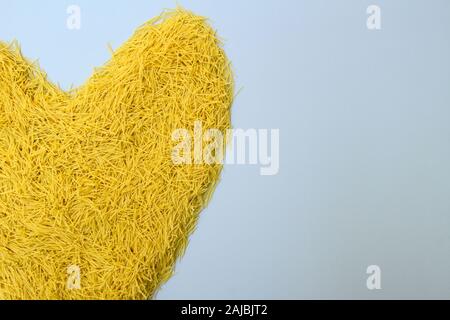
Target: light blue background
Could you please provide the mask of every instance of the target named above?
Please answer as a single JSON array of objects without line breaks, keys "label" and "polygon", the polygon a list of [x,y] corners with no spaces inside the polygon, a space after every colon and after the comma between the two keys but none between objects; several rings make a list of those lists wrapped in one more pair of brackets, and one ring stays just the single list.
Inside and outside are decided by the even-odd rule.
[{"label": "light blue background", "polygon": [[[225,48],[234,66],[238,88],[243,88],[235,101],[233,117],[234,126],[240,128],[279,128],[281,136],[281,166],[279,176],[261,177],[257,166],[227,166],[210,206],[202,214],[198,228],[192,237],[186,254],[177,266],[176,274],[157,295],[159,299],[196,298],[374,298],[450,298],[450,0],[393,1],[373,0],[212,1],[178,1],[186,8],[209,17],[226,43]],[[109,57],[107,42],[115,49],[130,36],[135,28],[165,8],[175,7],[175,1],[135,0],[100,1],[84,0],[60,1],[0,0],[0,40],[19,39],[26,57],[39,60],[52,80],[66,88],[84,83],[95,66],[101,66]],[[366,8],[371,4],[379,4],[382,10],[382,31],[369,31],[366,27]],[[82,27],[79,32],[66,29],[66,7],[75,3],[82,8]],[[382,290],[370,291],[366,288],[366,267],[372,264],[380,265],[382,272]]]}]

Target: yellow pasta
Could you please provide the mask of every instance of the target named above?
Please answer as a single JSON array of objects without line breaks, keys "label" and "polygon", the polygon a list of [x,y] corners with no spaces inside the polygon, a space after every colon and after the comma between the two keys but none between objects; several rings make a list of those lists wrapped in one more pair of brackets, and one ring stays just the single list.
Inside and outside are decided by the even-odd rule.
[{"label": "yellow pasta", "polygon": [[79,88],[66,92],[49,82],[40,67],[23,59],[17,44],[0,44],[0,299],[149,299],[171,275],[177,259],[186,247],[188,238],[195,227],[199,213],[205,207],[221,172],[221,164],[176,165],[171,157],[173,146],[172,133],[180,127],[192,132],[196,121],[201,121],[204,129],[215,128],[224,132],[231,127],[230,112],[233,96],[233,79],[229,63],[215,33],[206,20],[183,9],[169,11],[141,26],[129,40],[115,52],[108,63],[95,71],[89,80]]}]

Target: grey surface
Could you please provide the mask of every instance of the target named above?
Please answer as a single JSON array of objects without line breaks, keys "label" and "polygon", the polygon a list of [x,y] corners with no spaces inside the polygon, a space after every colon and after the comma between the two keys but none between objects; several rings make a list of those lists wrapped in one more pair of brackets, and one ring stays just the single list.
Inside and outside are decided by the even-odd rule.
[{"label": "grey surface", "polygon": [[[227,166],[210,206],[203,212],[186,254],[177,266],[176,274],[157,295],[161,299],[194,298],[375,298],[450,298],[450,42],[450,0],[393,1],[357,0],[253,1],[178,1],[184,6],[210,18],[226,42],[226,49],[235,69],[238,88],[243,88],[235,102],[233,116],[234,126],[240,128],[280,128],[281,164],[279,176],[261,177],[257,166]],[[0,1],[0,39],[9,40],[16,37],[22,44],[26,56],[39,60],[52,79],[66,87],[83,83],[95,66],[100,66],[108,59],[107,42],[116,47],[129,37],[134,28],[166,7],[174,7],[173,1],[49,1]],[[66,6],[78,3],[82,9],[82,29],[76,32],[65,29]],[[382,30],[370,31],[366,28],[366,8],[371,4],[379,4],[382,10]],[[382,289],[370,291],[366,288],[366,268],[374,263],[382,269]]]}]

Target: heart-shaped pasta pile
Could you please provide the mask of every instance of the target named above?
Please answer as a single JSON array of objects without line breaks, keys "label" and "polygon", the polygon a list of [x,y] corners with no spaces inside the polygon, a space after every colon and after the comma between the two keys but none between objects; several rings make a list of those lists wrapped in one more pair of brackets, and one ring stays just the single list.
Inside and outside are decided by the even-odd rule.
[{"label": "heart-shaped pasta pile", "polygon": [[[205,129],[212,128],[224,131],[230,128],[230,111],[233,95],[233,81],[229,63],[213,30],[203,18],[181,9],[165,13],[142,26],[113,56],[105,66],[97,70],[81,88],[66,92],[49,82],[40,68],[24,59],[15,45],[0,44],[0,299],[149,299],[171,275],[176,260],[185,249],[188,237],[195,227],[199,213],[205,206],[219,177],[222,165],[218,164],[175,165],[171,157],[174,145],[171,133],[182,127],[193,133],[195,121],[200,121]],[[68,286],[72,272],[79,273],[78,286]]]}]

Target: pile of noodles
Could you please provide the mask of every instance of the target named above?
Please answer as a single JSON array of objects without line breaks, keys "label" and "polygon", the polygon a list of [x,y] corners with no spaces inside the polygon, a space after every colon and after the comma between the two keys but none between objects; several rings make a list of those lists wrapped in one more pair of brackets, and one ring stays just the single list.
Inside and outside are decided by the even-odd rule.
[{"label": "pile of noodles", "polygon": [[205,207],[221,172],[222,164],[175,164],[171,156],[174,145],[171,133],[182,127],[192,133],[195,121],[200,121],[204,129],[213,128],[224,132],[231,127],[230,112],[233,96],[233,79],[230,66],[215,32],[203,18],[179,8],[163,14],[140,27],[130,39],[116,51],[106,65],[96,70],[90,79],[79,88],[66,92],[49,82],[39,67],[23,58],[17,45],[0,43],[0,299],[147,299],[153,297],[158,288],[171,276],[176,261],[186,248],[188,237],[195,227],[200,211]]}]

